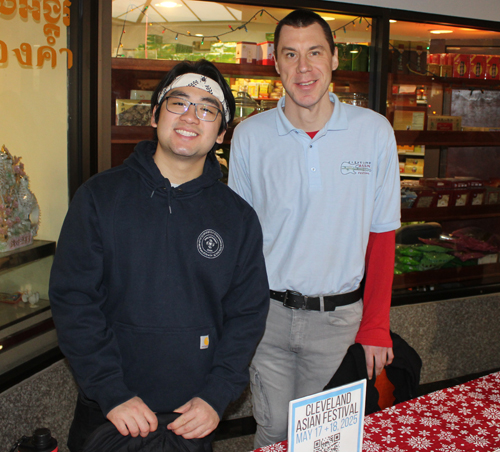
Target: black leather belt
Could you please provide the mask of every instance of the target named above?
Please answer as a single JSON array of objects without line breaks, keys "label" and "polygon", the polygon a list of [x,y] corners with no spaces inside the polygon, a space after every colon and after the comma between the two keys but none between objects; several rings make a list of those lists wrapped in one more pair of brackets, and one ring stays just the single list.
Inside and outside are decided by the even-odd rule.
[{"label": "black leather belt", "polygon": [[337,306],[345,306],[356,302],[362,298],[363,294],[363,284],[359,288],[352,292],[321,297],[310,297],[294,291],[279,292],[270,290],[270,297],[275,300],[282,302],[284,306],[293,309],[297,309],[321,311],[321,298],[323,298],[324,307],[324,311],[334,311]]}]

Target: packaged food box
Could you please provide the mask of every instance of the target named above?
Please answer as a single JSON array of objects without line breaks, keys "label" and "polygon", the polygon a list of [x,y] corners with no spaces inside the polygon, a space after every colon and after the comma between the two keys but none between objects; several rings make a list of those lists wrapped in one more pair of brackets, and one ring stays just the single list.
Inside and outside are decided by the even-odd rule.
[{"label": "packaged food box", "polygon": [[462,78],[469,78],[470,62],[470,55],[454,54],[453,57],[453,77]]},{"label": "packaged food box", "polygon": [[151,101],[135,99],[116,99],[116,125],[125,126],[149,126],[151,121],[150,102]]},{"label": "packaged food box", "polygon": [[436,207],[446,207],[450,206],[452,195],[452,190],[451,183],[445,179],[435,178],[422,178],[418,181],[420,185],[433,189],[436,193],[434,202]]},{"label": "packaged food box", "polygon": [[500,79],[500,57],[498,56],[487,56],[486,59],[486,79],[495,80],[496,80]]},{"label": "packaged food box", "polygon": [[409,52],[410,43],[406,41],[391,41],[391,50],[389,56],[389,67],[391,68],[391,72],[395,74],[408,74],[409,72],[408,66],[409,62],[410,50]]},{"label": "packaged food box", "polygon": [[439,68],[439,73],[440,77],[452,77],[453,75],[453,66],[451,65],[440,65]]},{"label": "packaged food box", "polygon": [[152,95],[154,91],[144,90],[131,90],[130,94],[131,100],[151,100]]},{"label": "packaged food box", "polygon": [[409,153],[409,152],[413,153],[415,147],[412,145],[397,145],[398,154],[399,153]]},{"label": "packaged food box", "polygon": [[429,115],[427,123],[427,130],[450,131],[461,131],[461,116],[456,116],[434,115]]},{"label": "packaged food box", "polygon": [[254,42],[246,42],[240,41],[242,42],[237,42],[236,49],[236,64],[242,64],[246,63],[251,64],[256,64],[257,58],[257,44]]},{"label": "packaged food box", "polygon": [[262,65],[274,65],[275,61],[274,56],[274,42],[268,41],[257,44],[257,64]]},{"label": "packaged food box", "polygon": [[469,78],[474,79],[486,79],[486,55],[470,55],[470,61]]},{"label": "packaged food box", "polygon": [[498,187],[486,187],[485,200],[485,204],[488,205],[495,205],[500,204],[500,188]]},{"label": "packaged food box", "polygon": [[415,201],[417,197],[417,194],[410,188],[401,188],[401,208],[412,208]]},{"label": "packaged food box", "polygon": [[335,43],[338,53],[338,57],[339,63],[338,70],[345,70],[350,71],[352,67],[352,55],[348,46],[348,44],[344,43]]},{"label": "packaged food box", "polygon": [[475,205],[483,205],[485,201],[486,188],[484,187],[485,181],[476,178],[470,177],[458,177],[453,179],[455,179],[460,181],[467,182],[468,189],[469,193],[468,200],[468,205],[472,206]]},{"label": "packaged food box", "polygon": [[439,76],[440,74],[440,65],[437,63],[428,63],[427,65],[427,69],[428,73],[435,74],[433,75]]},{"label": "packaged food box", "polygon": [[414,190],[417,196],[413,206],[413,208],[425,208],[434,207],[436,202],[437,195],[436,191],[430,188],[426,187],[419,186],[414,188]]},{"label": "packaged food box", "polygon": [[453,206],[464,206],[468,205],[469,195],[470,194],[469,190],[465,189],[456,189],[452,191],[452,196],[450,205]]},{"label": "packaged food box", "polygon": [[360,44],[348,44],[348,48],[351,55],[351,70],[354,71],[367,72],[369,69],[369,46]]},{"label": "packaged food box", "polygon": [[426,48],[422,45],[417,45],[413,47],[415,48],[410,49],[409,56],[409,62],[411,70],[421,74],[426,75],[427,69],[427,53]]},{"label": "packaged food box", "polygon": [[479,188],[472,188],[472,186],[470,190],[469,205],[483,205],[485,201],[486,190],[487,189],[483,187]]}]

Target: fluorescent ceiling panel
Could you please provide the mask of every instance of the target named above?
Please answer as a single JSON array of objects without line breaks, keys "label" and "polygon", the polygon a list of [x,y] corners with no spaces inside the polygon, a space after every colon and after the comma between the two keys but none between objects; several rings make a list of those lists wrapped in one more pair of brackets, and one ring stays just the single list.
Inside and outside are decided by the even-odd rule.
[{"label": "fluorescent ceiling panel", "polygon": [[[171,8],[161,7],[162,0],[153,0],[150,2],[141,2],[131,3],[130,0],[113,0],[112,9],[112,17],[129,22],[145,22],[147,17],[148,22],[154,23],[161,22],[184,22],[215,21],[229,21],[242,20],[242,12],[233,8],[227,8],[218,3],[213,3],[191,0],[174,0],[182,6]],[[149,3],[149,7],[144,11],[144,7]],[[143,10],[146,14],[142,14]]]},{"label": "fluorescent ceiling panel", "polygon": [[[203,21],[234,21],[235,17],[222,5],[217,3],[209,3],[201,1],[188,0],[184,0],[184,1],[188,8],[192,10],[196,16],[200,18]],[[241,20],[241,11],[232,10],[238,13]]]}]

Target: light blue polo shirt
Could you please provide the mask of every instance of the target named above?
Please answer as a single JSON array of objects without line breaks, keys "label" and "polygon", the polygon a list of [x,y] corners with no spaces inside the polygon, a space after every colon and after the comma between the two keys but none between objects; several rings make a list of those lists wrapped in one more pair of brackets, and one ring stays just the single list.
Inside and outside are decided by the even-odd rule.
[{"label": "light blue polo shirt", "polygon": [[397,150],[393,130],[386,118],[368,109],[341,103],[333,93],[329,99],[336,104],[331,118],[312,140],[303,130],[294,127],[283,113],[285,97],[280,100],[277,107],[247,119],[237,126],[232,139],[229,170],[229,186],[244,198],[256,210],[263,229],[265,256],[270,288],[277,291],[294,290],[306,295],[322,295],[350,292],[357,288],[364,275],[365,254],[370,232],[380,233],[395,230],[400,226],[400,180]]}]

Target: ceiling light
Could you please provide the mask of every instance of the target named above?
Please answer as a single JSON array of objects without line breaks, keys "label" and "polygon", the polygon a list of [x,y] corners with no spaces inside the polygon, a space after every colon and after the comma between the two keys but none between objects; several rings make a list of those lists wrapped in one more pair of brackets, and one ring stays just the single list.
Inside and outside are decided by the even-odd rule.
[{"label": "ceiling light", "polygon": [[155,4],[155,6],[168,8],[179,7],[183,6],[175,1],[167,1],[161,3]]},{"label": "ceiling light", "polygon": [[321,16],[323,20],[324,19],[326,21],[330,21],[335,20],[335,17],[333,17]]},{"label": "ceiling light", "polygon": [[429,30],[431,34],[444,34],[453,33],[453,31],[451,30]]},{"label": "ceiling light", "polygon": [[397,23],[397,20],[390,19],[389,22],[392,23]]}]

